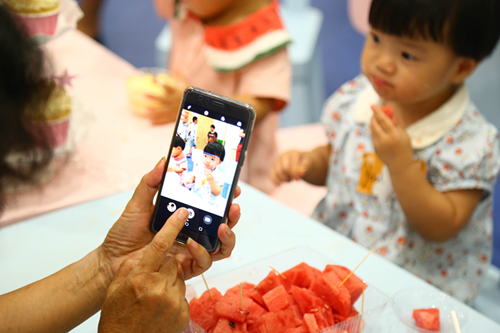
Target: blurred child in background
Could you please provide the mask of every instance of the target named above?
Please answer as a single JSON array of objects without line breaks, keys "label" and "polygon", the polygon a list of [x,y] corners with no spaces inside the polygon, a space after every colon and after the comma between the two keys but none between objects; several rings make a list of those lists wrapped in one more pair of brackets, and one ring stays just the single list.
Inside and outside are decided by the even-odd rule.
[{"label": "blurred child in background", "polygon": [[268,174],[277,151],[275,139],[275,135],[278,125],[278,111],[284,107],[289,99],[291,80],[291,67],[286,48],[290,40],[278,13],[278,1],[270,0],[193,0],[189,1],[155,0],[159,14],[170,21],[173,38],[169,67],[176,78],[178,83],[176,87],[165,87],[165,94],[162,99],[164,107],[150,110],[149,116],[152,122],[158,124],[174,121],[185,88],[189,85],[195,86],[248,103],[254,107],[257,113],[256,124],[249,146],[241,179],[260,189],[268,192],[272,190],[273,186]]},{"label": "blurred child in background", "polygon": [[322,118],[329,144],[309,152],[289,151],[276,160],[271,176],[277,184],[301,178],[312,184],[328,186],[328,193],[314,211],[314,218],[367,247],[376,249],[378,253],[464,302],[471,303],[479,293],[483,275],[490,265],[492,250],[492,194],[500,166],[498,130],[482,116],[470,99],[464,81],[473,72],[480,61],[492,53],[500,34],[500,0],[439,0],[373,0],[369,18],[371,29],[364,46],[361,63],[363,74],[342,86],[326,103]]}]

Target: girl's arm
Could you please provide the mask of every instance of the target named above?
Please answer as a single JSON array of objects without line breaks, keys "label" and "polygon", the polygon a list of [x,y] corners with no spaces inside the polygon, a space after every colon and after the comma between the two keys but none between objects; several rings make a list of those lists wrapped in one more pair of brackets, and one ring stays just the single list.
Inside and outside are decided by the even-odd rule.
[{"label": "girl's arm", "polygon": [[52,333],[69,331],[94,314],[101,308],[113,276],[110,267],[105,265],[98,251],[94,251],[79,261],[44,279],[4,295],[0,295],[0,313],[2,313],[1,328],[7,332],[21,332]]},{"label": "girl's arm", "polygon": [[455,236],[465,225],[470,218],[482,196],[482,190],[465,190],[445,192],[440,192],[433,187],[426,178],[419,164],[415,162],[410,140],[405,130],[399,123],[395,124],[376,106],[371,123],[372,137],[375,150],[380,159],[386,164],[389,170],[393,187],[406,217],[414,229],[427,239],[436,242],[444,242]]}]

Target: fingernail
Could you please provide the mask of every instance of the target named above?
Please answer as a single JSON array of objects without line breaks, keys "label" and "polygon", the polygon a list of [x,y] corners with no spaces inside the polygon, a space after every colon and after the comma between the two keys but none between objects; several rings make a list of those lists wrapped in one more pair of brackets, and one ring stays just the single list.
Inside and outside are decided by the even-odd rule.
[{"label": "fingernail", "polygon": [[193,239],[189,237],[187,241],[187,245],[191,246],[193,249],[197,249],[199,245],[198,243],[193,240],[191,240]]},{"label": "fingernail", "polygon": [[226,234],[229,236],[231,236],[232,232],[231,228],[227,225],[226,226]]},{"label": "fingernail", "polygon": [[159,166],[162,162],[162,161],[166,160],[166,159],[165,155],[164,157],[162,157],[155,167],[155,168]]},{"label": "fingernail", "polygon": [[178,211],[178,215],[179,219],[183,220],[187,220],[189,213],[187,210],[188,209],[179,209]]}]

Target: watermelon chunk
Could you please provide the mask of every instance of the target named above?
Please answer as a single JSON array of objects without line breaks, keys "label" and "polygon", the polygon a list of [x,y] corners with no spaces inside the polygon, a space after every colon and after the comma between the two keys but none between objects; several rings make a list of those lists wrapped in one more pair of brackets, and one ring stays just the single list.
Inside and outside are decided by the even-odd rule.
[{"label": "watermelon chunk", "polygon": [[[283,275],[288,279],[287,284],[291,285],[295,285],[302,288],[309,288],[311,282],[317,277],[321,274],[321,271],[315,268],[314,268],[303,262],[284,272],[283,271]],[[287,286],[285,283],[285,289]],[[287,289],[288,292],[291,289]]]},{"label": "watermelon chunk", "polygon": [[213,288],[210,291],[213,299],[210,298],[208,291],[206,291],[202,294],[200,298],[196,299],[197,298],[192,299],[189,305],[190,309],[190,316],[193,322],[194,322],[204,329],[207,332],[211,329],[218,323],[219,317],[215,311],[215,305],[222,297],[221,293],[217,289]]},{"label": "watermelon chunk", "polygon": [[303,325],[302,325],[295,328],[289,328],[283,333],[309,333],[308,329]]},{"label": "watermelon chunk", "polygon": [[287,308],[291,305],[290,297],[282,284],[268,292],[262,297],[266,305],[270,312],[277,312],[283,310]]},{"label": "watermelon chunk", "polygon": [[240,299],[239,295],[230,294],[224,296],[216,303],[215,307],[215,311],[218,316],[225,318],[229,320],[238,322],[243,323],[249,314],[249,310],[252,306],[253,300],[246,297],[242,297],[242,309],[240,309]]},{"label": "watermelon chunk", "polygon": [[331,272],[327,273],[324,273],[315,279],[311,284],[310,288],[316,295],[320,295],[329,305],[341,315],[346,316],[350,313],[351,306],[351,302],[350,295],[346,287],[343,285],[339,288],[340,283],[342,282],[335,273]]},{"label": "watermelon chunk", "polygon": [[266,278],[265,278],[255,287],[259,293],[263,296],[264,295],[269,291],[283,284],[279,280],[278,276],[272,271],[271,271]]},{"label": "watermelon chunk", "polygon": [[415,320],[417,327],[432,331],[440,331],[440,326],[439,309],[435,308],[431,308],[427,309],[415,309],[413,312],[413,317]]},{"label": "watermelon chunk", "polygon": [[257,321],[260,317],[267,313],[268,311],[255,302],[252,302],[248,309],[249,314],[246,318],[246,322],[249,326],[250,325]]},{"label": "watermelon chunk", "polygon": [[382,106],[381,108],[382,112],[394,123],[395,126],[397,124],[396,119],[394,114],[394,110],[392,106]]},{"label": "watermelon chunk", "polygon": [[[360,296],[367,286],[361,279],[354,274],[352,274],[346,281],[344,284],[351,296],[351,303],[354,304]],[[327,265],[323,273],[334,272],[338,277],[342,281],[352,272],[347,268],[342,266],[332,265]]]},{"label": "watermelon chunk", "polygon": [[309,333],[315,333],[319,331],[320,331],[319,327],[317,323],[314,315],[310,313],[308,313],[304,315],[304,325],[307,329]]},{"label": "watermelon chunk", "polygon": [[282,311],[276,312],[269,312],[262,316],[262,319],[260,323],[260,331],[263,333],[267,333],[282,332],[289,328],[294,328],[296,327],[294,315],[292,309],[288,308],[288,309]]},{"label": "watermelon chunk", "polygon": [[[251,298],[251,295],[255,288],[255,285],[250,283],[244,282],[242,284],[242,292],[243,296],[248,297],[246,298]],[[240,294],[240,286],[239,284],[231,288],[226,291],[225,295],[230,294],[235,294],[239,296]]]},{"label": "watermelon chunk", "polygon": [[247,333],[247,325],[244,323],[242,323],[231,321],[225,318],[220,318],[215,327],[212,333]]}]

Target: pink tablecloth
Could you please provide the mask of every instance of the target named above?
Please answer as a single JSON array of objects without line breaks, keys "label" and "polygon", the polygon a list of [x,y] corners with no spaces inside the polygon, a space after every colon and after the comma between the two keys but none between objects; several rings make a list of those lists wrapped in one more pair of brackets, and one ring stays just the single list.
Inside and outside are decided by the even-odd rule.
[{"label": "pink tablecloth", "polygon": [[168,147],[174,125],[152,127],[147,120],[138,118],[131,113],[127,100],[125,85],[126,78],[136,71],[134,67],[78,31],[71,31],[46,45],[48,52],[53,56],[56,73],[62,73],[66,67],[71,75],[78,75],[73,81],[73,88],[69,88],[69,93],[83,102],[94,115],[95,120],[91,123],[89,134],[78,146],[76,151],[60,174],[40,190],[26,193],[10,199],[6,210],[0,219],[0,226],[6,225],[54,210],[107,195],[134,188],[144,174],[154,167],[157,161],[168,152]]}]

